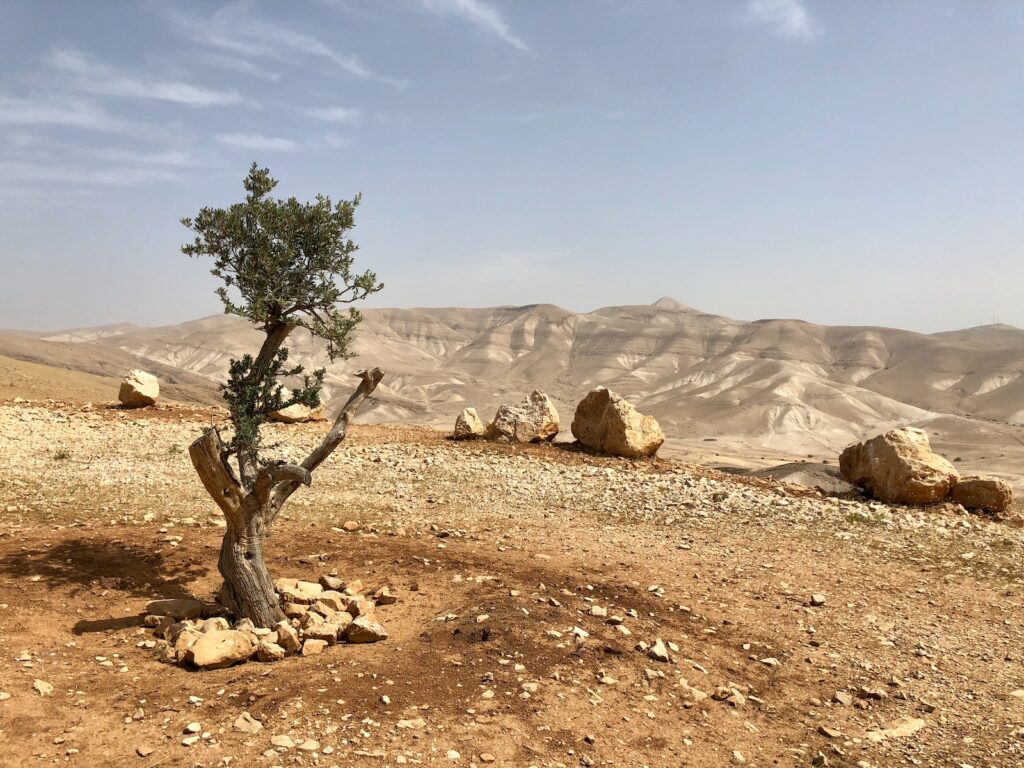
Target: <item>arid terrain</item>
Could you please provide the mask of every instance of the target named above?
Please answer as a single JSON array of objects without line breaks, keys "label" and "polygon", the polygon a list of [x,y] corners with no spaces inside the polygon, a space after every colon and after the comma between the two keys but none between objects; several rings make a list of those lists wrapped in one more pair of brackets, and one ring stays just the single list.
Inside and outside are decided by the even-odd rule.
[{"label": "arid terrain", "polygon": [[[349,390],[352,372],[368,365],[380,366],[387,375],[363,414],[363,421],[450,428],[459,412],[470,405],[489,418],[500,403],[516,400],[532,389],[543,389],[559,408],[566,432],[576,404],[594,385],[607,386],[659,420],[669,439],[661,454],[707,465],[758,468],[800,459],[833,460],[847,444],[892,427],[911,425],[926,428],[934,446],[967,473],[995,473],[1024,488],[1024,330],[1000,324],[932,335],[870,326],[832,327],[788,319],[741,321],[695,310],[669,298],[650,305],[609,307],[578,314],[550,305],[472,309],[365,309],[351,361],[328,366],[326,395]],[[28,336],[0,335],[0,397],[32,396],[30,372],[16,369],[27,361],[56,367],[64,371],[120,378],[128,367],[142,367],[178,388],[166,396],[183,402],[214,403],[230,359],[254,350],[260,338],[243,319],[215,316],[172,326],[148,329],[128,324]],[[328,364],[325,350],[304,333],[290,339],[294,358],[314,367]]]},{"label": "arid terrain", "polygon": [[[568,445],[520,446],[450,442],[436,429],[361,425],[284,512],[268,545],[274,575],[310,578],[330,573],[393,589],[399,602],[378,610],[391,638],[371,646],[337,646],[322,655],[200,673],[159,663],[152,632],[141,625],[145,602],[158,597],[213,596],[219,584],[215,561],[224,522],[194,474],[185,448],[221,411],[202,407],[165,405],[127,412],[105,403],[70,399],[0,404],[0,744],[0,765],[385,766],[407,765],[608,766],[1018,766],[1024,761],[1024,624],[1021,619],[1024,536],[1018,509],[1000,518],[967,514],[953,504],[916,509],[824,496],[815,491],[730,475],[671,459],[632,461],[594,456]],[[284,457],[306,453],[326,425],[271,426],[268,437]],[[233,725],[244,711],[263,724],[258,733],[241,733]],[[666,642],[669,660],[653,659],[636,644]],[[342,532],[345,521],[359,522],[358,532]]]}]

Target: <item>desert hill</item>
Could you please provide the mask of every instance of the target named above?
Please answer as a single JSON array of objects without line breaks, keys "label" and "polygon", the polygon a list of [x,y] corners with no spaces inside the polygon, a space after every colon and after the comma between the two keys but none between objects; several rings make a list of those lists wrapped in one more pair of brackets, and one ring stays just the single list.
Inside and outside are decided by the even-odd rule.
[{"label": "desert hill", "polygon": [[[473,405],[487,418],[499,404],[539,387],[554,399],[568,428],[574,405],[587,390],[598,385],[611,387],[660,420],[670,440],[668,450],[683,450],[709,460],[716,454],[751,460],[832,456],[849,442],[894,425],[913,424],[928,428],[943,451],[968,463],[1000,460],[1012,476],[1019,452],[1024,453],[1024,330],[1000,324],[932,335],[872,326],[825,326],[792,319],[738,320],[698,311],[668,297],[649,305],[615,306],[578,314],[549,304],[478,309],[436,308],[366,310],[354,346],[357,359],[329,366],[324,349],[300,331],[293,339],[293,359],[328,366],[327,394],[349,387],[349,372],[377,364],[388,372],[375,403],[363,415],[364,420],[450,426],[460,409]],[[66,331],[42,336],[35,344],[57,341],[61,367],[73,367],[69,350],[81,344],[84,359],[120,354],[143,361],[161,377],[190,375],[188,382],[221,380],[230,358],[255,349],[260,336],[238,317],[213,316],[172,326],[144,328],[128,325]]]},{"label": "desert hill", "polygon": [[84,334],[75,338],[75,344],[62,340],[44,340],[19,333],[0,333],[0,398],[24,397],[29,399],[62,398],[81,401],[108,401],[115,398],[120,381],[129,369],[145,367],[160,378],[163,397],[168,399],[188,403],[215,404],[222,401],[212,381],[185,370],[137,357],[114,346],[98,346],[91,341],[99,336]]}]

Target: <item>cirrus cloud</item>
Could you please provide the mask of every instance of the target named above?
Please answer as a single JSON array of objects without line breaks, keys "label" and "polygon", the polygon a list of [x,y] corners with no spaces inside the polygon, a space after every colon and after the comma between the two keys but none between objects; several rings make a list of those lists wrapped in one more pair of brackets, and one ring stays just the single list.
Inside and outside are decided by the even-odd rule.
[{"label": "cirrus cloud", "polygon": [[298,146],[293,140],[279,137],[271,137],[256,133],[224,133],[216,136],[216,140],[222,144],[236,148],[263,151],[273,151],[292,152],[296,150]]},{"label": "cirrus cloud", "polygon": [[750,0],[747,7],[749,18],[755,22],[769,26],[777,36],[792,40],[811,41],[820,34],[820,25],[811,15],[803,0]]}]

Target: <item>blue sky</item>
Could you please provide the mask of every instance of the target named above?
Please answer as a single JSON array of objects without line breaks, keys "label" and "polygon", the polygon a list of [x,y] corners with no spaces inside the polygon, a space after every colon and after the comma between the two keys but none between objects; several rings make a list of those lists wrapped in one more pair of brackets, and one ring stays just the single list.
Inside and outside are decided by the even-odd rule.
[{"label": "blue sky", "polygon": [[482,306],[550,302],[575,310],[652,301],[665,294],[702,309],[741,318],[796,317],[827,323],[891,325],[933,331],[999,320],[1024,326],[1024,3],[994,0],[557,0],[322,0],[288,4],[264,2],[65,2],[6,0],[0,15],[0,327],[45,329],[116,322],[172,323],[219,311],[206,265],[177,252],[187,235],[178,218],[241,198],[241,180],[253,159],[271,168],[284,195],[365,195],[358,219],[359,264],[374,268],[387,285],[375,306]]}]

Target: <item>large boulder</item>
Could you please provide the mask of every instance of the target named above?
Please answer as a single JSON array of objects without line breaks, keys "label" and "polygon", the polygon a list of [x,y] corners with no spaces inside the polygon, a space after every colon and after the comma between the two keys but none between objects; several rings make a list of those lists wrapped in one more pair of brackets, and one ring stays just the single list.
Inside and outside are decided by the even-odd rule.
[{"label": "large boulder", "polygon": [[499,407],[493,421],[487,429],[487,437],[495,440],[519,443],[539,442],[554,439],[560,428],[558,413],[550,399],[543,392],[535,390],[518,403],[512,405],[504,404]]},{"label": "large boulder", "polygon": [[959,481],[959,474],[949,461],[932,452],[926,432],[915,427],[893,430],[860,443],[847,447],[840,456],[840,470],[847,481],[864,488],[874,497],[883,501],[908,504],[923,504],[943,501]]},{"label": "large boulder", "polygon": [[324,408],[322,405],[315,408],[299,403],[296,403],[281,409],[269,412],[268,416],[271,421],[288,424],[309,422],[323,420]]},{"label": "large boulder", "polygon": [[962,478],[953,490],[953,499],[968,509],[977,509],[992,513],[999,513],[1005,511],[1011,504],[1013,497],[1012,487],[1006,482],[994,477],[984,477],[973,476]]},{"label": "large boulder", "polygon": [[155,404],[159,396],[159,381],[154,375],[136,369],[130,371],[120,384],[118,399],[125,408],[137,408]]},{"label": "large boulder", "polygon": [[629,403],[615,393],[603,387],[598,387],[589,392],[577,406],[571,428],[573,434],[580,443],[596,451],[629,458],[647,457],[654,456],[664,441],[664,435],[656,419],[651,416],[641,414]]},{"label": "large boulder", "polygon": [[453,432],[453,439],[460,440],[464,440],[473,439],[485,436],[486,432],[486,428],[474,408],[465,408],[457,418],[455,424]]},{"label": "large boulder", "polygon": [[257,642],[254,636],[245,632],[233,630],[214,630],[202,634],[190,649],[193,663],[201,669],[220,669],[245,661],[257,651]]}]

